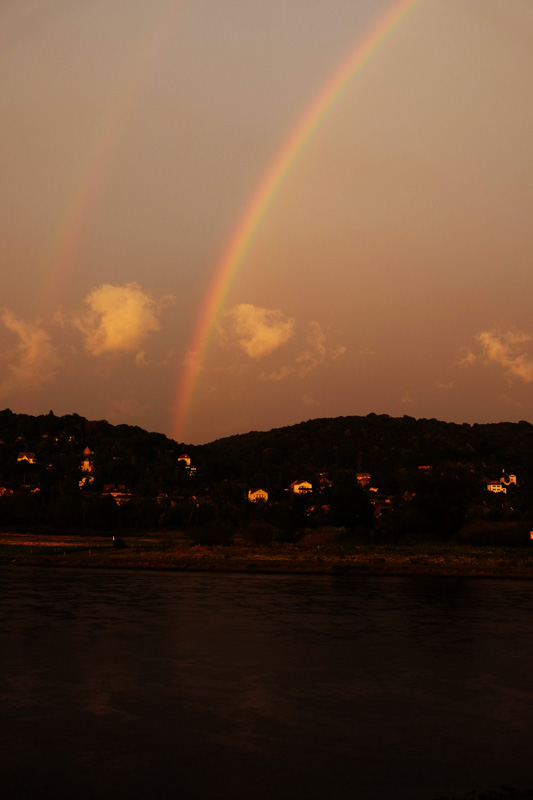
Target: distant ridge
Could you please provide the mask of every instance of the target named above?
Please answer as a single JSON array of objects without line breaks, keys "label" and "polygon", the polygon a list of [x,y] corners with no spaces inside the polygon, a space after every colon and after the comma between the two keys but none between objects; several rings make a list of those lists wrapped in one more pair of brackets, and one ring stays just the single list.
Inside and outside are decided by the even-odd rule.
[{"label": "distant ridge", "polygon": [[238,473],[238,465],[260,464],[266,460],[297,463],[318,469],[334,464],[344,468],[367,470],[376,473],[452,461],[499,470],[503,469],[533,473],[533,425],[526,421],[477,424],[444,422],[436,419],[416,419],[410,416],[396,417],[372,413],[366,416],[349,416],[313,419],[290,426],[229,436],[201,446],[202,451],[212,457],[231,457]]},{"label": "distant ridge", "polygon": [[473,424],[445,422],[434,418],[392,417],[386,414],[316,418],[287,426],[262,431],[254,430],[221,438],[202,445],[179,443],[161,433],[149,432],[138,426],[122,424],[113,425],[105,420],[90,420],[75,413],[57,417],[52,413],[35,416],[17,413],[5,408],[0,414],[0,438],[9,441],[17,439],[22,449],[34,449],[43,437],[62,436],[89,445],[99,440],[121,443],[123,447],[137,447],[141,441],[148,447],[176,451],[185,449],[206,460],[226,458],[232,461],[237,472],[246,471],[252,462],[256,469],[262,461],[290,462],[297,466],[318,469],[334,464],[347,468],[358,468],[382,472],[387,469],[409,468],[449,460],[526,471],[533,471],[533,425],[527,421]]},{"label": "distant ridge", "polygon": [[[0,412],[0,529],[101,530],[128,529],[181,530],[200,543],[226,543],[237,535],[249,535],[258,543],[272,540],[295,541],[311,529],[362,530],[383,536],[428,536],[448,538],[474,522],[478,525],[477,540],[528,543],[533,524],[533,427],[530,423],[458,424],[429,419],[395,418],[382,414],[313,419],[290,426],[232,436],[203,445],[186,445],[136,426],[111,424],[104,420],[91,421],[75,413],[63,416],[14,414],[8,408]],[[250,502],[249,488],[262,489],[264,503]],[[301,494],[292,487],[304,484],[307,492]]]}]

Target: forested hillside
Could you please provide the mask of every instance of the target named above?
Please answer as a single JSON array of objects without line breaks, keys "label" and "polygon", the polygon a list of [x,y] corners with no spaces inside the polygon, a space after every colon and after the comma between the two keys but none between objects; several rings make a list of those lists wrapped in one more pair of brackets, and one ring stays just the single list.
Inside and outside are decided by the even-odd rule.
[{"label": "forested hillside", "polygon": [[282,482],[295,473],[335,468],[368,471],[382,487],[395,488],[400,470],[410,470],[422,465],[436,465],[446,462],[467,464],[498,477],[502,470],[520,473],[523,481],[533,470],[533,425],[527,422],[487,424],[453,424],[432,419],[394,418],[384,415],[370,414],[364,417],[357,416],[315,419],[295,425],[263,432],[253,432],[221,439],[202,447],[202,452],[212,471],[223,470],[228,477],[243,479],[259,471],[264,471]]},{"label": "forested hillside", "polygon": [[[8,408],[0,413],[0,528],[32,526],[70,530],[113,530],[123,528],[186,530],[200,542],[226,541],[245,534],[260,542],[275,538],[293,540],[307,531],[364,531],[383,536],[452,536],[468,523],[520,523],[524,531],[533,517],[533,427],[529,422],[461,425],[431,419],[393,418],[386,415],[317,419],[284,428],[229,437],[201,446],[186,445],[136,427],[88,420],[76,414],[32,416],[12,413]],[[259,489],[261,502],[251,502],[250,491]],[[302,492],[294,485],[305,481]]]}]

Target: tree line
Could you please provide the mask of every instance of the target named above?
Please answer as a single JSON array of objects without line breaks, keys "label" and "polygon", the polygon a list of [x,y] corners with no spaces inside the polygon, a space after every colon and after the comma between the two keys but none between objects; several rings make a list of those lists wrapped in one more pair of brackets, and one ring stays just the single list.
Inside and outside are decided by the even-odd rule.
[{"label": "tree line", "polygon": [[[453,536],[466,525],[528,522],[533,517],[532,484],[533,427],[529,422],[461,425],[431,419],[397,418],[377,414],[309,420],[296,425],[224,438],[202,446],[179,443],[159,433],[151,433],[137,427],[88,420],[78,415],[21,415],[6,409],[0,412],[0,526],[4,529],[30,526],[61,530],[183,530],[200,543],[224,543],[242,535],[260,543],[275,539],[292,542],[307,531],[337,530],[349,535],[444,538]],[[486,490],[486,481],[510,473],[517,474],[518,486],[509,486],[506,494],[492,495]],[[310,495],[296,496],[288,490],[294,480],[308,480],[314,488]],[[249,503],[247,495],[249,488],[263,488],[270,496],[266,504]],[[119,503],[106,488],[122,486],[127,499]],[[81,468],[84,449],[90,450],[91,470],[87,475]],[[371,486],[363,488],[356,477],[361,471],[371,473]],[[194,472],[179,457],[185,453],[190,457]],[[19,459],[20,453],[34,454],[33,462]],[[91,479],[80,487],[83,476]]]}]

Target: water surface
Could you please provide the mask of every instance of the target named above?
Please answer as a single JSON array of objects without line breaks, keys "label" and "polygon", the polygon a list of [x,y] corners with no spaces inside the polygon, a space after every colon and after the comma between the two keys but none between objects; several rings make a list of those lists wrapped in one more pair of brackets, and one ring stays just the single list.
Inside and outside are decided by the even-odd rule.
[{"label": "water surface", "polygon": [[508,785],[524,788],[533,785],[531,734],[533,712],[533,582],[457,578],[243,575],[3,568],[0,572],[0,761],[4,796],[47,798],[255,798],[354,798],[364,800],[421,800]]}]

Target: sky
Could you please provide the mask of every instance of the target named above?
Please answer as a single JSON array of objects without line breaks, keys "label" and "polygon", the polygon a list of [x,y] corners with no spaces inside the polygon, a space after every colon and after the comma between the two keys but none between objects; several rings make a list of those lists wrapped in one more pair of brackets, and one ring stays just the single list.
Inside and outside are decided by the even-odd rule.
[{"label": "sky", "polygon": [[195,445],[233,434],[288,425],[312,418],[377,413],[464,422],[533,421],[533,227],[533,2],[527,0],[223,0],[5,0],[0,5],[0,236],[2,260],[0,314],[0,407],[27,414],[70,414],[140,426]]}]

